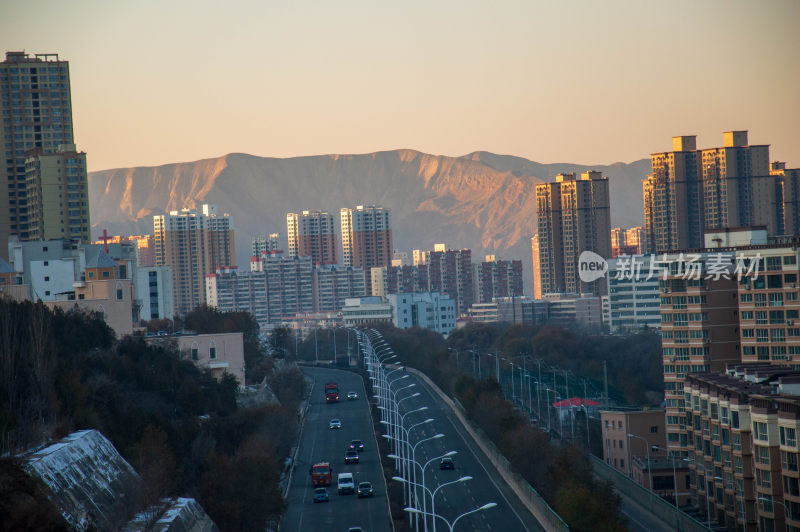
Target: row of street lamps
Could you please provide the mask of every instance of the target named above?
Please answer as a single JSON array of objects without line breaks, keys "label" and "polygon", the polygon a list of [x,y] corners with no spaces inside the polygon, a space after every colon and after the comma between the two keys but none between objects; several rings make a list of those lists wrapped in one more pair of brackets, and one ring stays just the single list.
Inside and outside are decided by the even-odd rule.
[{"label": "row of street lamps", "polygon": [[[455,480],[443,483],[432,489],[425,482],[425,474],[428,467],[437,460],[455,455],[457,451],[452,450],[430,459],[423,464],[418,461],[416,456],[417,448],[424,443],[445,437],[441,432],[426,438],[414,440],[413,431],[417,428],[434,421],[432,417],[414,423],[406,428],[406,416],[427,411],[427,406],[409,410],[401,414],[400,405],[408,399],[419,396],[420,392],[413,392],[408,395],[400,396],[401,392],[411,392],[417,384],[410,384],[393,389],[394,386],[410,376],[404,372],[404,367],[395,362],[396,356],[378,331],[370,329],[358,332],[359,344],[364,356],[364,363],[376,395],[381,416],[380,422],[387,427],[387,433],[382,436],[387,439],[391,452],[387,456],[395,461],[395,468],[398,473],[392,479],[403,484],[403,495],[404,509],[410,516],[418,532],[420,527],[420,516],[424,531],[429,531],[429,516],[432,532],[436,531],[437,518],[444,522],[451,532],[460,519],[470,514],[496,507],[496,503],[488,503],[464,513],[450,521],[435,511],[435,498],[440,489],[446,486],[471,480],[471,476],[463,476]],[[387,368],[386,363],[394,363],[391,368]],[[403,370],[402,376],[394,375]]]}]

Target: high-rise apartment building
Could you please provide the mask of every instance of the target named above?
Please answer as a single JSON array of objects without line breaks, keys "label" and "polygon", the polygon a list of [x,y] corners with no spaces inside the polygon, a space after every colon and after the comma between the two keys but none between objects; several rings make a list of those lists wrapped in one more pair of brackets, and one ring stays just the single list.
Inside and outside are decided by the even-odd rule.
[{"label": "high-rise apartment building", "polygon": [[638,255],[643,254],[641,243],[643,242],[642,233],[642,226],[629,229],[617,228],[612,229],[610,234],[611,250],[611,257],[617,257],[621,255]]},{"label": "high-rise apartment building", "polygon": [[28,228],[28,240],[43,240],[63,238],[76,239],[88,244],[90,236],[90,225],[87,170],[85,153],[76,151],[75,146],[71,144],[61,144],[54,153],[46,153],[40,148],[29,150],[26,157]]},{"label": "high-rise apartment building", "polygon": [[155,258],[156,266],[169,266],[172,276],[173,302],[174,314],[180,316],[201,305],[206,303],[206,293],[205,278],[207,274],[214,273],[217,269],[235,265],[235,253],[233,219],[227,214],[219,215],[215,206],[205,204],[200,211],[193,209],[184,209],[167,214],[154,216]]},{"label": "high-rise apartment building", "polygon": [[605,258],[611,257],[610,229],[610,204],[608,179],[596,171],[588,171],[577,178],[575,174],[558,174],[555,182],[541,184],[536,186],[539,254],[539,273],[542,293],[591,293],[598,295],[604,293],[605,284],[601,282],[584,283],[579,279],[578,260],[583,251],[592,251]]},{"label": "high-rise apartment building", "polygon": [[391,266],[393,245],[392,239],[391,213],[389,208],[378,206],[360,206],[354,209],[346,208],[341,209],[341,224],[343,255],[343,266],[349,266],[360,267],[367,271],[374,267]]},{"label": "high-rise apartment building", "polygon": [[473,276],[474,284],[474,300],[481,303],[487,303],[496,298],[513,297],[523,296],[522,265],[521,260],[498,260],[493,256],[487,256],[485,261],[479,264],[475,264],[475,270]]},{"label": "high-rise apartment building", "polygon": [[652,175],[643,181],[645,247],[648,252],[659,253],[666,251],[702,247],[704,230],[709,229],[764,226],[770,235],[782,234],[784,202],[779,177],[769,173],[769,145],[749,145],[747,131],[730,131],[723,134],[723,147],[698,150],[695,136],[673,137],[673,151],[651,154]]},{"label": "high-rise apartment building", "polygon": [[257,236],[251,240],[251,257],[260,257],[263,252],[275,252],[280,250],[279,237],[279,233],[272,233],[267,236]]},{"label": "high-rise apartment building", "polygon": [[269,323],[280,323],[284,318],[293,317],[299,314],[313,312],[314,305],[313,288],[313,268],[310,257],[285,257],[278,253],[265,253],[258,257],[251,258],[251,272],[262,272],[266,273],[267,297],[267,319]]},{"label": "high-rise apartment building", "polygon": [[456,311],[459,315],[466,312],[474,302],[473,281],[473,269],[471,259],[471,250],[466,248],[459,250],[433,251],[428,253],[428,263],[418,269],[422,272],[427,270],[428,286],[427,291],[448,295],[456,302]]},{"label": "high-rise apartment building", "polygon": [[313,265],[320,265],[337,264],[337,244],[336,233],[333,215],[326,212],[314,211],[315,212],[305,211],[301,213],[287,213],[288,254],[290,258],[302,256],[311,257]]},{"label": "high-rise apartment building", "polygon": [[251,314],[258,324],[261,331],[265,330],[269,323],[267,287],[267,275],[262,271],[240,272],[235,268],[218,268],[216,272],[207,274],[205,280],[207,304],[223,312],[247,312]]},{"label": "high-rise apartment building", "polygon": [[532,254],[532,266],[533,288],[533,293],[534,299],[542,299],[542,294],[540,266],[540,260],[539,239],[538,234],[533,236],[531,240]]},{"label": "high-rise apartment building", "polygon": [[786,169],[786,163],[782,162],[772,162],[770,165],[770,174],[776,178],[776,197],[780,197],[781,203],[780,211],[782,215],[783,226],[778,234],[793,235],[800,234],[800,168],[790,169]]},{"label": "high-rise apartment building", "polygon": [[[22,240],[30,240],[31,222],[28,199],[28,172],[26,166],[26,157],[29,150],[39,149],[43,154],[54,154],[60,145],[70,145],[74,144],[69,66],[67,61],[60,60],[57,54],[37,54],[32,56],[23,52],[7,52],[5,61],[0,64],[0,127],[0,206],[0,254],[7,255],[6,247],[9,235],[17,235]],[[69,198],[65,197],[63,202],[65,207]],[[57,237],[72,237],[66,233]],[[88,197],[81,200],[88,204]]]},{"label": "high-rise apartment building", "polygon": [[345,305],[345,300],[349,298],[363,297],[367,295],[368,287],[366,272],[360,268],[343,268],[332,265],[325,265],[314,268],[313,275],[313,288],[314,312],[328,312],[341,310]]},{"label": "high-rise apartment building", "polygon": [[700,155],[696,148],[696,136],[673,136],[673,151],[651,154],[652,173],[643,183],[645,230],[646,246],[649,252],[656,253],[676,249],[701,247],[704,224],[702,209],[700,171]]},{"label": "high-rise apartment building", "polygon": [[769,235],[778,235],[777,217],[772,215],[777,204],[774,185],[775,179],[769,173],[769,145],[748,145],[748,131],[730,131],[723,134],[724,142],[722,147],[701,150],[702,209],[704,216],[704,227],[709,229],[743,227],[766,226]]}]

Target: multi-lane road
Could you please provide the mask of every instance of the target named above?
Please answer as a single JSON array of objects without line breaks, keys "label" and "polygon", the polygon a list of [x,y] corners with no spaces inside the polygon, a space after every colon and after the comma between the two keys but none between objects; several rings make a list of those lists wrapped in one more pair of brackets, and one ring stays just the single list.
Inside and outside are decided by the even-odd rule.
[{"label": "multi-lane road", "polygon": [[[294,472],[288,493],[288,506],[280,529],[286,532],[306,531],[346,531],[351,527],[360,527],[367,532],[391,531],[391,526],[384,482],[365,391],[361,377],[353,372],[320,368],[304,368],[305,373],[314,380],[310,404],[304,424]],[[332,483],[328,490],[330,502],[313,503],[313,489],[309,469],[312,463],[329,461],[333,468]],[[343,472],[353,472],[356,485],[360,482],[372,482],[375,497],[359,499],[355,494],[338,496],[336,477]],[[360,464],[344,465],[344,453],[352,439],[362,439],[366,448],[360,453]],[[327,381],[339,383],[340,402],[332,404],[325,404],[324,385]],[[329,429],[329,421],[334,418],[341,420],[342,429]],[[358,400],[348,401],[346,395],[351,391],[358,392]]]},{"label": "multi-lane road", "polygon": [[[315,381],[311,404],[305,422],[296,467],[288,495],[289,506],[283,521],[282,530],[346,530],[351,526],[360,526],[369,532],[391,530],[386,496],[362,382],[358,375],[347,371],[318,368],[305,368],[306,373]],[[391,388],[398,389],[412,384],[416,385],[399,392],[397,399],[419,392],[419,396],[401,402],[401,414],[425,406],[427,410],[411,413],[406,418],[406,427],[432,417],[433,422],[423,424],[412,430],[410,437],[412,443],[442,433],[443,437],[424,442],[417,447],[416,460],[422,463],[451,451],[458,452],[453,457],[456,467],[455,471],[439,470],[437,459],[426,470],[426,484],[430,489],[463,476],[471,476],[472,480],[444,486],[436,495],[436,513],[451,522],[460,515],[490,502],[497,503],[496,507],[468,515],[459,520],[455,527],[456,531],[537,531],[542,529],[505,483],[501,479],[449,409],[423,381],[410,374],[402,374],[403,382]],[[313,490],[308,472],[310,463],[329,459],[334,464],[334,481],[329,491],[331,502],[313,504]],[[371,481],[375,489],[375,498],[358,500],[354,495],[340,496],[336,494],[336,474],[347,471],[355,473],[356,481]],[[344,465],[344,450],[351,439],[364,439],[367,446],[358,465]],[[338,381],[343,396],[339,404],[325,405],[322,388],[327,381]],[[342,430],[329,430],[330,418],[342,419]],[[345,394],[350,390],[359,391],[358,401],[346,401]],[[437,520],[437,529],[447,531],[448,527],[443,520]]]}]

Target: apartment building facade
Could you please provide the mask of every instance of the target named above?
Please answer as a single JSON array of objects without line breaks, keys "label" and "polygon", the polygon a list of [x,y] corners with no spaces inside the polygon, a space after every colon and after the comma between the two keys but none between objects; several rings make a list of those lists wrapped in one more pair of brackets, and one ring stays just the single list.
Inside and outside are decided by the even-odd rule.
[{"label": "apartment building facade", "polygon": [[311,257],[313,265],[324,265],[337,264],[337,238],[333,215],[326,212],[316,211],[303,211],[299,213],[287,213],[288,254],[290,258],[301,256]]},{"label": "apartment building facade", "polygon": [[338,311],[345,305],[345,300],[349,298],[359,298],[368,295],[366,273],[362,268],[352,267],[343,268],[332,265],[316,266],[313,271],[313,297],[315,313]]},{"label": "apartment building facade", "polygon": [[581,174],[579,178],[573,173],[556,175],[556,182],[536,185],[538,250],[539,254],[538,271],[542,294],[553,293],[591,293],[598,296],[604,294],[605,284],[601,282],[584,283],[579,277],[578,260],[583,251],[592,251],[605,258],[611,257],[610,201],[608,179],[599,172],[589,171]]},{"label": "apartment building facade", "polygon": [[[74,144],[69,63],[55,54],[27,54],[23,52],[7,52],[4,62],[0,62],[0,101],[4,111],[0,116],[0,199],[0,254],[6,258],[9,236],[16,235],[22,240],[30,240],[31,222],[28,199],[28,172],[25,154],[30,150],[39,150],[44,154],[54,154],[60,145],[70,145]],[[71,234],[66,233],[57,237],[71,238]],[[79,201],[89,202],[87,198]],[[88,236],[83,242],[88,242]]]},{"label": "apartment building facade", "polygon": [[173,313],[179,316],[185,314],[198,306],[206,303],[206,290],[205,281],[206,275],[213,273],[219,268],[235,266],[235,250],[233,221],[229,214],[220,215],[214,205],[205,204],[200,211],[193,209],[184,209],[167,214],[154,216],[154,253],[156,266],[169,266],[172,276],[173,298]]},{"label": "apartment building facade", "polygon": [[493,256],[488,256],[485,261],[475,265],[473,275],[474,285],[474,301],[481,302],[491,302],[494,298],[523,296],[522,261],[518,260],[498,260]]},{"label": "apartment building facade", "polygon": [[643,329],[660,330],[661,324],[659,281],[663,274],[663,268],[653,257],[641,254],[608,259],[608,273],[606,277],[608,298],[607,327],[610,332],[615,333],[637,331]]},{"label": "apartment building facade", "polygon": [[90,240],[90,227],[88,184],[85,152],[77,152],[74,144],[61,144],[54,152],[46,153],[42,147],[27,151],[25,165],[27,182],[28,240],[46,240],[62,238],[71,238],[88,244]]},{"label": "apartment building facade", "polygon": [[374,267],[386,267],[391,266],[393,249],[391,215],[391,209],[380,206],[366,206],[360,205],[355,208],[342,208],[340,212],[343,255],[342,265],[346,267],[360,267],[367,271]]}]

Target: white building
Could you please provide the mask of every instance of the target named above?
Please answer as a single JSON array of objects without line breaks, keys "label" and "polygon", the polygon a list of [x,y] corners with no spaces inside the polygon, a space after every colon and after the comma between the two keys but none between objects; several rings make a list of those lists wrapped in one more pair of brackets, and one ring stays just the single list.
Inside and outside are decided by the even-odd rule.
[{"label": "white building", "polygon": [[392,322],[397,328],[406,329],[416,326],[433,330],[445,336],[455,329],[456,323],[455,301],[448,296],[437,292],[426,292],[422,293],[411,293],[391,294],[385,297],[392,309]]},{"label": "white building", "polygon": [[645,327],[657,330],[661,328],[660,307],[659,278],[663,271],[663,267],[646,255],[616,257],[608,260],[609,267],[607,275],[608,297],[607,323],[610,332],[636,331]]},{"label": "white building", "polygon": [[139,316],[141,320],[146,321],[153,319],[173,319],[171,274],[168,266],[161,266],[157,267],[138,267],[134,276],[134,282],[136,301],[139,306]]},{"label": "white building", "polygon": [[206,276],[206,297],[208,305],[217,309],[221,312],[235,312],[242,311],[250,313],[254,318],[262,331],[266,330],[269,320],[267,277],[266,272],[240,272],[235,268],[224,268]]},{"label": "white building", "polygon": [[382,301],[380,297],[374,296],[368,296],[360,298],[349,298],[345,300],[345,305],[342,309],[342,316],[344,327],[354,327],[379,323],[392,323],[392,309],[391,305]]}]

